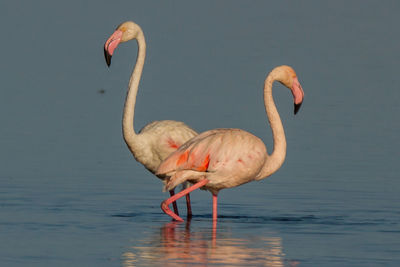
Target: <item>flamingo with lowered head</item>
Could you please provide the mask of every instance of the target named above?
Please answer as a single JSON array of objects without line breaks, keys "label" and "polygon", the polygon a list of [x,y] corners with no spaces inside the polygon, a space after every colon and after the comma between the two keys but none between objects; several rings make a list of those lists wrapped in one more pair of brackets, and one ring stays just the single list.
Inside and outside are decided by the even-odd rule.
[{"label": "flamingo with lowered head", "polygon": [[[120,43],[130,41],[128,40],[136,39],[138,46],[138,53],[135,66],[131,75],[127,94],[125,102],[123,118],[123,137],[129,149],[136,160],[145,166],[150,172],[155,173],[160,163],[180,146],[188,140],[198,135],[194,130],[182,122],[170,120],[156,121],[150,123],[140,130],[138,134],[134,131],[134,114],[137,92],[144,64],[146,52],[146,44],[143,32],[139,25],[131,21],[127,21],[119,25],[113,34],[109,37],[104,46],[104,54],[108,67],[111,63],[111,58],[116,48]],[[191,208],[189,194],[186,198],[188,215],[191,216]],[[174,201],[174,212],[178,212],[176,204]],[[175,195],[173,187],[170,191],[171,196]]]},{"label": "flamingo with lowered head", "polygon": [[216,224],[217,216],[217,196],[220,189],[235,187],[253,181],[264,179],[278,170],[283,163],[286,155],[286,141],[283,126],[272,96],[272,85],[274,81],[278,81],[291,90],[294,100],[294,113],[296,114],[302,104],[304,93],[294,70],[289,66],[280,66],[273,69],[266,78],[264,88],[264,102],[267,115],[273,134],[273,152],[269,155],[262,140],[248,132],[240,129],[216,129],[207,131],[200,134],[187,142],[160,164],[156,174],[164,177],[165,189],[171,190],[183,182],[189,182],[193,185],[162,202],[161,207],[163,211],[177,221],[183,221],[180,217],[169,209],[168,205],[179,198],[198,188],[209,190],[213,196],[213,220]]}]

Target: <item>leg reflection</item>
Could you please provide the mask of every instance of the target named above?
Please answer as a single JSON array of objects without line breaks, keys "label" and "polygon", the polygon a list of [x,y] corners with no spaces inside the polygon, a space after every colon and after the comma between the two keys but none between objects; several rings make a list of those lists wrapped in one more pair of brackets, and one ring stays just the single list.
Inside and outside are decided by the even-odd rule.
[{"label": "leg reflection", "polygon": [[156,231],[143,240],[136,240],[134,246],[130,247],[129,250],[122,255],[123,266],[181,266],[196,265],[205,266],[210,265],[233,266],[296,266],[297,261],[285,260],[281,238],[275,235],[265,235],[261,232],[257,235],[246,235],[240,232],[235,234],[221,226],[224,222],[220,222],[220,228],[217,237],[216,220],[213,224],[213,228],[209,227],[205,228],[201,226],[202,222],[197,220],[192,219],[185,222],[172,221],[165,224]]}]

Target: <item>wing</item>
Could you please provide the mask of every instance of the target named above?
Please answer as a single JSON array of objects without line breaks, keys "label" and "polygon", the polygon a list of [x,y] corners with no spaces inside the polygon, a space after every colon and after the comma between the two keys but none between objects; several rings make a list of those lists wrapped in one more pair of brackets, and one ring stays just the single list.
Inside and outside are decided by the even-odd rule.
[{"label": "wing", "polygon": [[205,132],[193,138],[184,144],[161,163],[156,173],[162,177],[167,177],[164,181],[166,184],[166,189],[170,189],[185,181],[197,182],[201,179],[206,178],[210,180],[210,186],[221,186],[232,187],[252,180],[264,164],[266,157],[266,150],[265,146],[261,140],[255,136],[245,131],[238,129],[218,129]]},{"label": "wing", "polygon": [[169,173],[181,170],[191,170],[198,171],[202,172],[207,171],[209,164],[210,159],[209,150],[210,145],[213,138],[209,138],[216,134],[216,130],[212,130],[203,133],[193,138],[184,144],[177,150],[165,159],[160,165],[157,171],[157,175],[167,175]]},{"label": "wing", "polygon": [[235,160],[236,157],[240,157],[241,153],[247,150],[245,149],[253,146],[251,144],[255,139],[258,143],[259,139],[247,132],[239,129],[216,129],[214,130],[206,131],[188,141],[184,144],[161,163],[157,171],[157,174],[170,176],[168,174],[172,172],[184,170],[189,170],[201,172],[213,171],[219,168],[222,163],[227,163]]}]

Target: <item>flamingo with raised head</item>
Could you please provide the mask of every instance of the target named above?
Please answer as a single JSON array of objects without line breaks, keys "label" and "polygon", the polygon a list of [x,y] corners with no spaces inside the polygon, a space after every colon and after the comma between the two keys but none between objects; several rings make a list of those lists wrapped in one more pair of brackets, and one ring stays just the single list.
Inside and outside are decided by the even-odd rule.
[{"label": "flamingo with raised head", "polygon": [[177,221],[184,221],[180,217],[169,209],[168,205],[196,189],[201,188],[211,191],[213,198],[213,220],[216,224],[217,216],[217,193],[222,189],[234,187],[253,181],[264,179],[278,170],[283,163],[286,155],[286,141],[283,126],[272,96],[272,85],[274,81],[278,81],[291,90],[294,100],[294,114],[298,112],[304,97],[304,93],[294,70],[289,66],[280,66],[273,69],[266,78],[264,88],[264,102],[267,115],[273,134],[273,152],[269,155],[265,146],[261,139],[246,131],[239,129],[216,129],[207,131],[200,134],[187,142],[160,164],[156,174],[165,177],[164,181],[166,190],[171,190],[183,182],[189,182],[193,185],[162,202],[161,207],[163,211]]},{"label": "flamingo with raised head", "polygon": [[[106,41],[104,47],[104,53],[107,65],[110,66],[111,62],[111,58],[116,48],[120,43],[130,41],[128,40],[136,39],[138,46],[138,53],[135,66],[130,78],[128,90],[125,102],[123,118],[123,137],[129,149],[136,160],[145,166],[148,170],[154,174],[162,161],[184,143],[198,134],[191,128],[182,122],[170,120],[155,121],[148,124],[140,130],[138,134],[134,131],[134,113],[137,93],[146,55],[146,44],[143,32],[139,25],[131,21],[127,21],[119,25],[113,34]],[[187,206],[187,212],[189,216],[192,215],[189,194],[186,198]],[[175,194],[172,187],[169,191],[172,197]],[[176,204],[174,201],[174,212],[178,213]]]}]

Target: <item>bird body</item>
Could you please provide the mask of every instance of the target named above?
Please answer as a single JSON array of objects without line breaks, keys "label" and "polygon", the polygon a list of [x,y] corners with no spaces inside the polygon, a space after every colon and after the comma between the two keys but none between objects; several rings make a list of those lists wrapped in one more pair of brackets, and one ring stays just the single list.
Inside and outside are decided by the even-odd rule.
[{"label": "bird body", "polygon": [[248,182],[265,178],[277,171],[283,163],[286,155],[286,140],[283,126],[272,96],[272,85],[274,81],[279,81],[291,90],[294,100],[296,114],[303,100],[304,93],[294,70],[288,66],[281,66],[273,69],[265,80],[264,91],[264,100],[266,111],[273,135],[274,143],[273,152],[269,155],[265,146],[261,139],[246,131],[239,129],[214,129],[202,133],[185,143],[160,164],[156,174],[165,177],[165,189],[171,190],[181,183],[188,181],[195,185],[166,200],[162,204],[162,210],[177,220],[183,220],[168,209],[168,204],[182,196],[198,188],[208,189],[213,195],[213,219],[216,220],[218,192],[222,189],[234,187]]},{"label": "bird body", "polygon": [[[220,189],[234,187],[257,179],[258,175],[261,171],[267,159],[267,150],[263,142],[257,137],[246,131],[239,129],[215,129],[203,133],[190,140],[182,146],[163,163],[158,170],[159,173],[166,173],[170,178],[166,180],[165,190],[169,190],[175,187],[184,181],[195,183],[203,179],[207,179],[210,181],[203,187],[216,195]],[[235,172],[230,171],[235,168]]]}]

